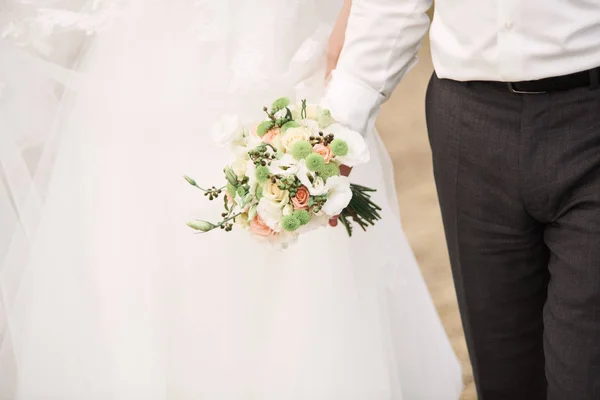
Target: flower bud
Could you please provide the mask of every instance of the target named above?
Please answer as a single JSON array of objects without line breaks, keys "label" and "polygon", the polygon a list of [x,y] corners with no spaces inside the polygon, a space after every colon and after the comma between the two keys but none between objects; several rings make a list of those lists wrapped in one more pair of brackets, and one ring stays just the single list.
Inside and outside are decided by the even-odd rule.
[{"label": "flower bud", "polygon": [[226,177],[227,181],[232,185],[236,187],[238,183],[237,176],[233,170],[232,171],[231,167],[227,166],[224,170]]},{"label": "flower bud", "polygon": [[207,221],[194,220],[196,221],[191,221],[187,223],[188,226],[193,229],[198,230],[196,231],[207,232],[213,230],[217,226]]},{"label": "flower bud", "polygon": [[197,186],[197,184],[195,180],[188,176],[184,176],[184,178],[189,184],[193,186]]}]

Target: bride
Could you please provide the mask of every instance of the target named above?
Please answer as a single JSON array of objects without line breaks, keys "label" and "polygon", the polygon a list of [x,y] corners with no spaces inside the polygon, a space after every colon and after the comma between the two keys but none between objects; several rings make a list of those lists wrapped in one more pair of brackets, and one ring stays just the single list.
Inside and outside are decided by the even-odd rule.
[{"label": "bride", "polygon": [[383,219],[377,226],[348,238],[342,227],[313,231],[284,253],[262,248],[241,232],[193,235],[184,223],[192,217],[218,215],[220,204],[207,203],[180,178],[186,173],[207,184],[220,183],[228,152],[212,144],[210,126],[222,113],[242,113],[248,118],[261,117],[262,106],[283,95],[318,100],[323,84],[327,39],[339,13],[329,52],[340,48],[349,5],[342,9],[341,0],[96,0],[12,1],[6,2],[0,20],[0,88],[0,364],[0,399],[37,400],[147,400],[196,399],[219,400],[453,400],[459,397],[462,386],[460,369],[400,225],[390,160],[376,132],[368,134],[373,161],[352,171],[353,181],[378,188],[376,199],[383,208]]}]

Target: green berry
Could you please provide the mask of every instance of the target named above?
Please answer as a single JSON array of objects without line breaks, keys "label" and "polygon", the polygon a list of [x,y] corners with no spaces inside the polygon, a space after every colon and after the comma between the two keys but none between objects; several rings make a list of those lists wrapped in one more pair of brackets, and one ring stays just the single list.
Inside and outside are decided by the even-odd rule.
[{"label": "green berry", "polygon": [[275,125],[276,124],[272,121],[265,121],[260,124],[259,124],[257,128],[257,132],[256,132],[259,137],[264,137],[265,133],[272,129]]},{"label": "green berry", "polygon": [[281,127],[281,132],[284,133],[289,129],[301,126],[295,121],[290,121],[286,123]]},{"label": "green berry", "polygon": [[291,215],[284,216],[282,221],[282,225],[285,230],[291,232],[297,230],[300,226],[301,224],[298,218],[293,215],[295,214],[291,214]]},{"label": "green berry", "polygon": [[260,166],[256,168],[256,178],[258,182],[262,184],[266,181],[270,172],[268,167],[264,166]]},{"label": "green berry", "polygon": [[310,213],[306,210],[295,210],[292,215],[299,221],[301,225],[306,225],[311,219],[311,217]]},{"label": "green berry", "polygon": [[292,156],[297,160],[304,159],[311,154],[312,154],[312,150],[313,150],[311,145],[308,141],[304,140],[300,140],[293,144],[291,151]]},{"label": "green berry", "polygon": [[333,162],[329,162],[331,163],[324,164],[322,168],[318,171],[321,177],[326,180],[331,177],[334,176],[339,176],[340,174],[340,169],[338,165]]},{"label": "green berry", "polygon": [[331,144],[330,147],[332,151],[335,156],[344,156],[348,154],[348,145],[344,140],[338,139],[334,139]]},{"label": "green berry", "polygon": [[271,106],[271,113],[275,113],[283,109],[289,105],[291,101],[287,98],[283,97],[274,101]]},{"label": "green berry", "polygon": [[312,153],[306,157],[306,164],[307,168],[311,171],[317,171],[321,169],[325,164],[325,162],[324,157],[317,153]]}]

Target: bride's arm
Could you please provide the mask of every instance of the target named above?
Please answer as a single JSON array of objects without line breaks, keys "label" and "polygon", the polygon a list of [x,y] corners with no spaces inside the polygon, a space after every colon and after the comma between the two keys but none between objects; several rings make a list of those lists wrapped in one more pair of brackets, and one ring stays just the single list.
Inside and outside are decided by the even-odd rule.
[{"label": "bride's arm", "polygon": [[327,58],[326,78],[329,78],[332,70],[336,67],[344,42],[346,29],[351,8],[352,0],[344,0],[344,4],[341,10],[333,30],[329,39]]}]

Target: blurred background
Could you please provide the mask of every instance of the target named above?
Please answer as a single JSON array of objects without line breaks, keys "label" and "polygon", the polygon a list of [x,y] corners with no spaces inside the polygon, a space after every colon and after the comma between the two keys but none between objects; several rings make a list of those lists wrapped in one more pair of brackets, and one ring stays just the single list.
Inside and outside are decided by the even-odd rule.
[{"label": "blurred background", "polygon": [[430,54],[429,43],[426,39],[419,53],[419,63],[408,73],[385,106],[378,120],[377,126],[393,160],[395,169],[395,182],[398,195],[403,224],[443,323],[451,339],[454,349],[462,363],[465,385],[463,400],[473,400],[477,399],[453,284],[437,196],[433,178],[432,163],[425,122],[425,93],[427,84],[433,71]]}]

